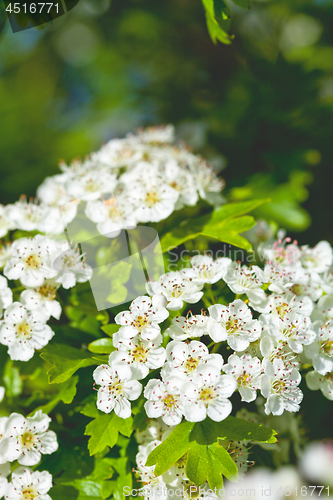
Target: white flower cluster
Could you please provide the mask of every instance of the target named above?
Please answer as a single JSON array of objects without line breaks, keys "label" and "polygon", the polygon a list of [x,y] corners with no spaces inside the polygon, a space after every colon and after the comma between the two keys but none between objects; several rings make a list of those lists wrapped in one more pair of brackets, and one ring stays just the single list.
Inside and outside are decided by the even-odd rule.
[{"label": "white flower cluster", "polygon": [[[51,498],[47,493],[52,486],[52,475],[46,471],[41,472],[32,470],[29,466],[34,466],[40,462],[42,454],[50,454],[54,452],[58,449],[56,434],[48,429],[51,419],[40,410],[32,417],[25,417],[17,413],[13,413],[8,417],[0,417],[0,499],[4,496],[6,500],[25,500],[32,497],[36,500],[51,500]],[[21,465],[14,470],[11,476],[11,482],[7,479],[11,472],[10,463],[16,461]]]},{"label": "white flower cluster", "polygon": [[[325,396],[333,401],[333,274],[330,270],[332,263],[332,247],[324,240],[313,248],[298,245],[286,239],[264,249],[267,261],[263,269],[257,266],[248,267],[225,258],[215,259],[207,255],[193,257],[192,267],[162,275],[158,281],[146,284],[149,296],[139,297],[132,304],[129,310],[116,315],[115,321],[120,327],[114,338],[115,351],[110,354],[109,365],[101,365],[94,373],[95,382],[101,386],[98,393],[98,408],[106,412],[114,411],[124,419],[131,414],[130,401],[138,398],[143,390],[140,381],[151,371],[161,368],[159,377],[151,378],[144,387],[145,409],[149,419],[161,417],[164,423],[170,426],[178,425],[183,419],[193,422],[203,421],[207,416],[216,421],[224,420],[233,409],[229,397],[237,390],[245,403],[256,400],[259,389],[265,401],[265,414],[282,415],[284,411],[295,412],[299,410],[303,395],[300,389],[301,372],[313,367],[305,376],[310,389],[321,389]],[[223,280],[237,297],[229,304],[213,304],[200,314],[174,317],[162,336],[160,325],[168,316],[168,310],[174,311],[183,308],[185,303],[197,303],[202,297],[205,283],[211,284]],[[234,351],[225,362],[218,350],[220,345]]]},{"label": "white flower cluster", "polygon": [[[84,263],[84,258],[77,248],[70,245],[65,241],[56,241],[40,234],[33,237],[23,237],[14,241],[8,248],[3,272],[6,277],[0,275],[0,343],[8,347],[8,353],[12,360],[28,361],[34,354],[35,350],[43,348],[55,334],[46,323],[52,316],[59,320],[61,313],[61,305],[55,300],[57,290],[61,285],[65,288],[71,288],[78,282],[84,282],[90,279],[92,275],[92,269]],[[22,292],[18,300],[13,303],[13,293],[6,278],[10,280],[20,280]]]},{"label": "white flower cluster", "polygon": [[75,217],[80,201],[86,202],[85,211],[86,216],[97,225],[97,229],[101,234],[114,237],[124,228],[133,228],[139,223],[158,222],[167,218],[175,211],[185,206],[194,206],[200,197],[213,204],[220,204],[223,199],[220,194],[224,186],[224,182],[216,176],[212,167],[202,158],[193,154],[183,145],[176,145],[174,127],[170,125],[141,130],[135,135],[131,134],[123,139],[113,139],[84,161],[75,160],[69,165],[60,163],[61,174],[46,178],[37,191],[37,200],[28,202],[23,196],[19,202],[4,207],[0,205],[0,238],[6,235],[8,231],[15,229],[30,231],[35,230],[49,234],[60,234]]},{"label": "white flower cluster", "polygon": [[[186,205],[195,205],[200,197],[214,203],[221,201],[220,192],[225,184],[217,178],[212,168],[201,158],[193,154],[182,145],[176,147],[174,127],[168,126],[139,130],[136,135],[129,135],[125,138],[112,140],[83,162],[76,160],[70,165],[61,164],[62,174],[47,178],[38,188],[36,200],[27,201],[23,196],[18,202],[4,206],[0,205],[0,238],[6,237],[7,233],[14,230],[43,232],[48,235],[37,234],[33,237],[21,237],[10,243],[0,243],[0,263],[4,276],[0,276],[0,342],[8,347],[8,352],[12,360],[28,361],[33,355],[35,350],[44,347],[55,333],[45,324],[51,316],[59,320],[61,313],[60,303],[55,300],[57,289],[61,286],[66,289],[74,287],[77,282],[87,282],[92,276],[92,270],[78,247],[65,241],[58,241],[68,224],[76,217],[79,204],[83,202],[85,215],[96,224],[98,233],[115,238],[123,228],[134,228],[138,223],[157,222],[166,218],[174,211]],[[19,280],[24,290],[13,304],[13,294],[8,284],[6,280]]]}]

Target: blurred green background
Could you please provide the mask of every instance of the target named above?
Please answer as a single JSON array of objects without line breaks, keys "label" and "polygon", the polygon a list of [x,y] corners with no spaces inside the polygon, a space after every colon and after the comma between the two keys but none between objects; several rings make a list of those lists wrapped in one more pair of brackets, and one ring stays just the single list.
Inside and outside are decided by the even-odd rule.
[{"label": "blurred green background", "polygon": [[332,219],[331,171],[333,160],[333,2],[329,0],[292,0],[253,1],[249,11],[232,5],[233,17],[230,32],[235,35],[232,45],[213,44],[207,32],[201,0],[82,0],[71,12],[41,29],[36,28],[12,34],[8,21],[0,36],[0,173],[1,177],[0,200],[3,204],[17,200],[21,192],[33,197],[36,188],[45,176],[57,173],[57,161],[86,155],[112,137],[120,136],[140,126],[174,122],[179,135],[220,169],[227,182],[226,194],[229,199],[245,199],[254,196],[271,196],[274,202],[255,215],[271,218],[304,243],[314,244],[322,238],[333,242]]}]

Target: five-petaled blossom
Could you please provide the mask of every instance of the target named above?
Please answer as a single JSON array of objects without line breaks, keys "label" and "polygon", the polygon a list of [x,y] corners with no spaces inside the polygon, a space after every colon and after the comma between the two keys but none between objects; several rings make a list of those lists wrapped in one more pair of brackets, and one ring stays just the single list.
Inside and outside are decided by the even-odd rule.
[{"label": "five-petaled blossom", "polygon": [[140,395],[142,390],[142,386],[137,380],[133,379],[131,368],[126,363],[118,363],[120,364],[115,364],[111,367],[107,365],[101,365],[95,369],[93,376],[96,383],[101,386],[98,391],[97,400],[97,408],[104,412],[109,413],[113,410],[115,411],[116,415],[124,419],[130,417],[131,413],[131,405],[129,401],[137,399]]},{"label": "five-petaled blossom", "polygon": [[46,323],[47,318],[42,312],[37,310],[33,311],[29,311],[24,305],[18,302],[15,302],[7,308],[4,315],[4,319],[1,323],[0,330],[0,343],[4,345],[8,346],[8,353],[12,360],[27,361],[32,358],[36,349],[40,349],[46,346],[53,336],[54,332]]},{"label": "five-petaled blossom", "polygon": [[12,480],[8,485],[5,495],[5,500],[52,500],[50,496],[47,494],[52,486],[52,475],[46,471],[38,472],[40,471],[34,471],[27,467],[18,467],[12,474]]},{"label": "five-petaled blossom", "polygon": [[33,417],[25,417],[17,413],[12,413],[5,423],[3,436],[0,442],[0,456],[1,462],[12,462],[16,459],[22,465],[32,466],[38,463],[41,459],[41,454],[50,454],[54,452],[58,449],[58,444],[56,434],[48,429],[51,418],[40,410],[38,410]]}]

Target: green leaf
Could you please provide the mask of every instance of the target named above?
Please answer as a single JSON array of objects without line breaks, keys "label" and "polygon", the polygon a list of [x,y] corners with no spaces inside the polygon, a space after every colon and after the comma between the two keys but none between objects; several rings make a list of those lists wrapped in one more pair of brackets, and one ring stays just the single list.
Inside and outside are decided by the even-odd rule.
[{"label": "green leaf", "polygon": [[229,25],[230,11],[226,3],[222,0],[202,0],[203,5],[205,9],[207,28],[212,41],[216,44],[218,40],[225,44],[231,44],[231,38],[227,32]]},{"label": "green leaf", "polygon": [[308,176],[308,172],[299,172],[295,171],[290,174],[290,180],[283,184],[276,185],[274,179],[268,174],[254,175],[251,180],[246,186],[233,188],[229,195],[235,200],[240,200],[251,197],[256,198],[264,196],[269,193],[271,201],[263,206],[256,208],[255,213],[255,217],[275,221],[281,227],[292,230],[300,231],[306,229],[312,220],[307,212],[300,204],[306,200],[308,196],[308,191],[305,186],[310,182],[312,178]]},{"label": "green leaf", "polygon": [[70,379],[63,383],[58,386],[59,390],[58,394],[51,399],[48,403],[35,409],[31,415],[35,414],[37,410],[41,410],[46,414],[50,413],[57,405],[61,400],[66,404],[70,404],[73,400],[76,394],[77,390],[76,386],[79,380],[79,376],[75,376],[70,378]]},{"label": "green leaf", "polygon": [[49,378],[49,383],[62,383],[69,379],[78,369],[96,364],[96,361],[86,352],[82,350],[76,349],[66,345],[56,344],[52,344],[45,347],[39,356],[52,365],[48,370]]},{"label": "green leaf", "polygon": [[19,396],[22,392],[23,385],[18,368],[14,366],[12,360],[8,359],[4,370],[3,377],[3,381],[5,388],[7,397],[14,397]]},{"label": "green leaf", "polygon": [[207,480],[211,488],[222,486],[224,476],[231,480],[237,480],[237,467],[224,447],[219,444],[220,440],[235,441],[252,441],[269,443],[276,442],[275,431],[264,426],[251,423],[242,419],[230,417],[220,422],[214,422],[208,418],[204,421],[199,423],[193,423],[185,421],[178,425],[166,439],[150,453],[147,459],[146,466],[155,466],[154,472],[158,476],[164,473],[177,461],[186,456],[186,476],[197,485],[201,485]]},{"label": "green leaf", "polygon": [[71,481],[68,481],[61,483],[65,486],[72,486],[79,492],[82,497],[95,497],[104,499],[109,496],[108,491],[108,485],[112,484],[108,481],[113,475],[112,459],[108,458],[96,458],[93,472],[88,476],[82,479],[75,479]]},{"label": "green leaf", "polygon": [[226,450],[217,443],[209,444],[199,444],[194,442],[191,446],[188,452],[186,467],[186,475],[190,481],[199,486],[203,484],[207,481],[212,489],[217,488],[223,485],[223,475],[230,479],[237,479],[238,470],[236,465]]},{"label": "green leaf", "polygon": [[112,448],[117,442],[119,432],[128,437],[132,434],[132,416],[125,420],[119,417],[113,412],[110,414],[101,414],[87,425],[85,431],[85,435],[91,436],[88,443],[88,447],[90,455],[93,455],[104,450],[108,446]]},{"label": "green leaf", "polygon": [[252,441],[266,443],[274,443],[278,440],[275,437],[277,433],[273,430],[261,424],[256,424],[240,418],[230,416],[221,422],[215,422],[209,419],[205,419],[205,426],[210,428],[211,432],[216,434],[221,439],[231,441]]},{"label": "green leaf", "polygon": [[238,234],[252,228],[256,223],[253,217],[242,215],[253,210],[270,200],[264,199],[257,199],[238,203],[229,203],[215,209],[209,214],[199,218],[194,223],[191,221],[185,221],[180,227],[176,227],[162,237],[161,244],[163,252],[167,252],[189,240],[192,240],[199,236],[204,236],[216,239],[248,250],[252,249],[250,243],[243,237]]},{"label": "green leaf", "polygon": [[88,346],[89,351],[99,354],[109,354],[113,351],[115,350],[112,339],[108,338],[102,338],[95,341],[91,342]]},{"label": "green leaf", "polygon": [[131,467],[126,456],[120,458],[115,458],[109,459],[114,469],[118,474],[116,480],[109,481],[104,483],[104,489],[102,485],[101,495],[106,495],[101,498],[107,498],[112,494],[115,500],[124,500],[124,488],[131,490],[132,488],[132,476]]},{"label": "green leaf", "polygon": [[102,327],[101,328],[102,331],[111,337],[112,337],[114,333],[116,333],[119,329],[119,325],[115,324],[108,324]]},{"label": "green leaf", "polygon": [[102,413],[97,409],[96,402],[96,396],[92,394],[82,402],[85,403],[83,407],[80,411],[83,415],[93,418],[99,417],[98,416]]}]

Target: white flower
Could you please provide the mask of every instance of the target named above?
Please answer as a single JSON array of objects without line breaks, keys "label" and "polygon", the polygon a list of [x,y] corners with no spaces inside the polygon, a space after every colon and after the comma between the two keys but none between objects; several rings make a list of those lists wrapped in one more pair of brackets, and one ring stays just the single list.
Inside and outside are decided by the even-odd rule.
[{"label": "white flower", "polygon": [[[264,307],[262,308],[256,307],[256,310],[263,313],[264,316],[268,318],[270,315],[267,315],[267,313],[271,313],[271,315],[281,318],[282,319],[292,313],[297,313],[303,316],[310,316],[313,310],[314,305],[310,297],[301,295],[301,297],[297,296],[290,292],[286,292],[281,294],[277,294],[273,293],[268,296]],[[252,305],[251,300],[249,305]]]},{"label": "white flower", "polygon": [[4,273],[7,278],[15,280],[20,279],[22,284],[27,287],[34,287],[41,286],[45,279],[53,278],[58,272],[52,266],[51,256],[56,249],[56,243],[45,236],[37,235],[33,238],[21,238],[13,242],[11,247],[12,257],[6,264],[4,269]]},{"label": "white flower", "polygon": [[20,297],[21,302],[31,311],[37,310],[41,310],[43,314],[46,318],[47,321],[51,316],[59,320],[61,313],[61,306],[59,302],[55,300],[56,296],[56,292],[60,285],[56,284],[54,280],[46,280],[42,286],[31,289],[27,289],[23,291]]},{"label": "white flower", "polygon": [[[2,439],[3,439],[5,431],[5,426],[8,419],[8,417],[0,417],[0,443]],[[0,463],[3,463],[4,461],[0,455]]]},{"label": "white flower", "polygon": [[290,272],[292,282],[292,286],[290,286],[289,291],[298,296],[302,301],[304,297],[308,297],[313,301],[317,301],[322,295],[323,285],[323,281],[321,277],[316,273],[311,273],[307,272],[303,269],[296,269],[294,272]]},{"label": "white flower", "polygon": [[261,393],[267,400],[265,407],[265,412],[268,416],[271,412],[274,415],[282,415],[285,409],[290,412],[295,412],[299,410],[299,406],[303,397],[301,390],[297,387],[301,381],[301,377],[298,371],[294,368],[290,369],[286,367],[281,359],[274,359],[273,362],[266,360],[263,361],[263,366],[265,373],[261,375],[260,384]]},{"label": "white flower", "polygon": [[109,364],[111,367],[115,363],[125,363],[131,368],[133,377],[138,380],[145,378],[148,374],[150,369],[156,369],[162,367],[166,356],[165,349],[162,347],[158,347],[162,340],[162,336],[160,335],[151,342],[143,339],[138,335],[130,339],[125,339],[118,335],[119,340],[116,344],[114,337],[114,344],[118,350],[111,353],[109,359]]},{"label": "white flower", "polygon": [[253,320],[251,311],[242,300],[238,299],[227,306],[217,304],[209,307],[209,312],[212,320],[208,325],[208,331],[211,338],[216,342],[218,342],[226,340],[229,346],[236,351],[242,351],[246,349],[250,343],[258,339],[261,333],[261,323],[257,320]]},{"label": "white flower", "polygon": [[50,177],[46,177],[42,183],[37,189],[37,197],[45,204],[55,207],[59,207],[71,201],[71,198],[68,194],[66,187],[66,182],[72,177],[67,173],[64,173]]},{"label": "white flower", "polygon": [[96,383],[101,386],[98,391],[97,402],[97,408],[106,413],[110,413],[113,409],[117,416],[125,419],[131,416],[131,406],[129,400],[136,400],[140,395],[142,390],[142,386],[138,381],[133,379],[132,372],[128,365],[118,363],[120,364],[115,364],[111,367],[107,365],[102,365],[95,369],[93,376]]},{"label": "white flower", "polygon": [[295,368],[298,369],[300,364],[298,360],[299,355],[292,351],[289,346],[287,342],[277,340],[277,338],[271,335],[264,328],[260,341],[260,352],[265,359],[272,361],[275,359],[281,359],[286,367],[289,369]]},{"label": "white flower", "polygon": [[26,231],[32,231],[37,230],[42,232],[46,232],[46,225],[45,227],[46,220],[52,208],[45,204],[38,204],[38,202],[33,200],[28,202],[25,196],[22,196],[19,201],[11,205],[7,205],[6,210],[6,214],[15,228]]},{"label": "white flower", "polygon": [[116,186],[116,175],[110,172],[106,169],[95,169],[93,170],[89,168],[87,173],[81,176],[77,176],[67,181],[67,192],[72,198],[81,199],[86,201],[90,201],[98,199],[102,193],[112,193]]},{"label": "white flower", "polygon": [[56,274],[55,281],[63,286],[63,288],[68,289],[74,287],[77,282],[82,283],[91,279],[92,275],[92,269],[89,265],[85,263],[85,256],[80,253],[78,246],[64,241],[64,242],[59,243],[57,252],[53,256],[55,259],[53,264]]},{"label": "white flower", "polygon": [[328,399],[333,401],[333,372],[327,373],[324,375],[319,374],[317,371],[313,370],[313,371],[306,373],[306,381],[307,385],[310,390],[316,390],[320,389],[323,395]]},{"label": "white flower", "polygon": [[257,396],[256,392],[260,385],[260,377],[262,369],[260,360],[256,357],[252,358],[251,356],[245,355],[240,357],[235,354],[228,357],[228,363],[223,366],[223,370],[226,374],[235,378],[237,384],[237,388],[241,396],[242,401],[250,402],[255,400]]},{"label": "white flower", "polygon": [[10,230],[15,229],[15,225],[7,213],[8,211],[7,207],[5,207],[2,205],[0,205],[0,238],[4,237]]},{"label": "white flower", "polygon": [[231,259],[224,257],[219,258],[214,261],[212,257],[208,255],[198,255],[191,258],[191,265],[194,273],[193,279],[198,283],[203,284],[208,283],[213,284],[220,280],[225,274],[228,268],[232,262]]},{"label": "white flower", "polygon": [[[186,481],[188,481],[185,471],[187,455],[187,453],[172,465],[166,472],[161,475],[165,483],[172,488],[173,493],[176,488],[182,488]],[[180,496],[174,494],[169,490],[174,498],[175,499]]]},{"label": "white flower", "polygon": [[135,216],[138,222],[158,222],[165,219],[170,216],[175,209],[176,203],[179,197],[179,192],[164,182],[162,178],[157,176],[147,176],[144,167],[142,170],[142,175],[145,175],[144,182],[137,182],[133,187],[133,193],[137,207],[135,211]]},{"label": "white flower", "polygon": [[182,208],[187,205],[193,206],[197,203],[198,199],[198,195],[196,186],[194,178],[191,173],[180,166],[177,161],[173,160],[169,160],[161,172],[166,183],[174,189],[176,189],[179,193],[179,197],[175,205],[175,210],[178,210]]},{"label": "white flower", "polygon": [[11,247],[11,243],[5,244],[3,245],[2,246],[0,242],[0,268],[3,268],[6,264],[12,257]]},{"label": "white flower", "polygon": [[100,234],[107,236],[114,237],[118,236],[123,229],[136,227],[136,220],[134,214],[135,205],[132,202],[131,198],[123,196],[120,194],[105,200],[88,201],[85,211],[87,217],[97,224],[97,229]]},{"label": "white flower", "polygon": [[7,279],[0,275],[0,318],[2,318],[3,312],[4,310],[12,304],[12,300],[13,296],[12,291],[8,286],[7,281]]},{"label": "white flower", "polygon": [[287,270],[293,270],[297,267],[301,267],[301,251],[297,244],[297,241],[291,242],[291,238],[285,238],[283,241],[280,239],[274,242],[273,246],[263,248],[264,257],[275,267],[285,268]]},{"label": "white flower", "polygon": [[30,312],[20,302],[15,302],[5,310],[4,319],[0,327],[0,343],[4,345],[8,346],[8,353],[13,360],[27,361],[33,357],[35,349],[40,349],[46,345],[53,336],[54,333],[49,326],[45,324],[46,319],[39,312]]},{"label": "white flower", "polygon": [[329,271],[324,272],[320,277],[319,285],[322,291],[329,295],[333,294],[333,271],[329,269]]},{"label": "white flower", "polygon": [[330,244],[326,241],[320,241],[315,247],[311,248],[307,245],[301,247],[301,260],[303,267],[307,269],[311,272],[321,273],[329,270],[332,264],[332,248]]},{"label": "white flower", "polygon": [[58,449],[58,445],[56,435],[53,431],[48,430],[51,419],[39,409],[33,417],[25,417],[17,413],[12,413],[5,424],[5,433],[3,438],[0,442],[0,455],[4,457],[5,461],[12,462],[16,459],[22,465],[36,465],[41,459],[41,454],[50,454],[54,452]]},{"label": "white flower", "polygon": [[137,443],[142,444],[148,444],[155,440],[161,441],[164,433],[167,431],[174,429],[172,427],[168,426],[163,422],[161,418],[156,419],[150,419],[148,425],[148,426],[145,430],[141,432],[137,431],[135,433],[135,438]]},{"label": "white flower", "polygon": [[213,366],[220,370],[221,370],[223,363],[223,359],[221,355],[217,354],[210,354],[206,345],[198,341],[195,340],[189,343],[174,341],[170,342],[166,347],[167,361],[161,372],[163,379],[179,372],[181,375],[190,376],[200,367],[202,363],[206,363],[211,367]]},{"label": "white flower", "polygon": [[186,275],[180,271],[166,273],[161,276],[157,282],[147,282],[147,291],[150,295],[159,294],[163,294],[168,301],[167,309],[172,310],[178,310],[183,306],[183,302],[191,303],[195,303],[199,301],[204,293],[200,291],[204,285],[197,284],[191,278],[187,279]]},{"label": "white flower", "polygon": [[163,497],[163,489],[165,486],[162,476],[156,476],[154,472],[155,466],[146,466],[146,462],[149,454],[162,442],[158,440],[155,440],[145,446],[139,446],[139,451],[136,456],[137,468],[137,472],[140,478],[139,480],[143,483],[143,488],[140,490],[146,494],[139,496],[144,496],[148,500],[156,500],[159,498]]},{"label": "white flower", "polygon": [[312,324],[312,328],[316,335],[315,340],[309,345],[305,346],[305,353],[306,357],[312,360],[313,367],[319,374],[324,375],[329,372],[333,372],[333,320],[323,325],[318,321]]},{"label": "white flower", "polygon": [[316,336],[315,332],[312,329],[312,324],[309,317],[305,317],[293,311],[282,318],[272,315],[269,316],[269,324],[266,328],[268,332],[278,340],[287,342],[291,350],[297,353],[303,352],[303,345],[308,345],[312,343]]},{"label": "white flower", "polygon": [[175,138],[175,130],[173,125],[169,124],[170,125],[165,125],[150,127],[143,129],[138,129],[137,134],[138,132],[138,137],[142,142],[146,143],[155,144],[157,143],[161,145],[170,143],[174,142]]},{"label": "white flower", "polygon": [[204,420],[207,416],[215,421],[221,421],[228,417],[232,409],[232,405],[228,398],[233,394],[237,387],[235,379],[228,375],[221,375],[221,371],[214,366],[209,366],[203,363],[194,373],[190,382],[185,385],[183,397],[186,401],[184,414],[187,421],[198,422]]},{"label": "white flower", "polygon": [[184,411],[184,398],[182,394],[182,390],[184,382],[183,378],[174,376],[163,381],[156,379],[150,379],[144,391],[144,395],[147,400],[144,406],[148,417],[153,418],[162,417],[163,422],[170,426],[177,425],[181,422]]},{"label": "white flower", "polygon": [[92,162],[99,165],[103,165],[112,169],[116,169],[124,167],[129,167],[142,159],[144,150],[137,147],[137,143],[132,145],[127,139],[113,139],[104,145],[99,151],[92,153],[91,158]]},{"label": "white flower", "polygon": [[331,295],[326,295],[320,298],[310,318],[314,321],[319,320],[323,324],[331,320],[333,320],[333,294]]},{"label": "white flower", "polygon": [[[0,386],[0,402],[2,401],[5,395],[5,388],[2,386]],[[1,436],[0,438],[1,440]]]},{"label": "white flower", "polygon": [[0,498],[3,498],[7,491],[8,486],[8,482],[7,478],[11,472],[11,468],[9,463],[8,462],[1,465],[0,466]]},{"label": "white flower", "polygon": [[129,339],[134,337],[139,334],[143,340],[151,341],[158,337],[160,333],[159,323],[161,323],[169,316],[169,312],[164,308],[164,301],[161,301],[159,296],[153,296],[152,298],[145,296],[140,296],[131,303],[130,310],[119,313],[115,318],[115,322],[121,326],[118,332],[119,336],[125,339]]},{"label": "white flower", "polygon": [[186,317],[178,316],[172,319],[172,325],[166,330],[165,334],[169,335],[172,339],[180,341],[185,340],[189,338],[198,338],[209,333],[207,329],[210,318],[204,315],[192,315],[190,312]]},{"label": "white flower", "polygon": [[224,280],[232,291],[236,294],[241,295],[245,293],[247,294],[250,300],[256,300],[257,296],[262,299],[263,295],[263,291],[261,288],[263,283],[257,276],[253,268],[251,269],[244,265],[235,262],[230,264],[224,276]]},{"label": "white flower", "polygon": [[41,472],[37,471],[34,472],[30,469],[26,467],[18,467],[12,474],[12,480],[9,484],[5,496],[5,500],[26,500],[30,499],[39,500],[52,500],[50,496],[47,493],[52,486],[52,475],[46,471]]},{"label": "white flower", "polygon": [[204,160],[202,158],[192,155],[189,157],[189,167],[191,171],[194,176],[199,194],[201,198],[206,200],[209,203],[216,206],[223,202],[223,198],[220,194],[225,185],[224,180],[218,177],[215,172],[212,166],[210,165]]},{"label": "white flower", "polygon": [[293,283],[291,277],[291,272],[279,267],[274,266],[270,263],[266,263],[263,270],[258,267],[254,265],[252,269],[256,274],[259,280],[263,283],[267,284],[269,290],[273,292],[282,293],[288,290]]}]

